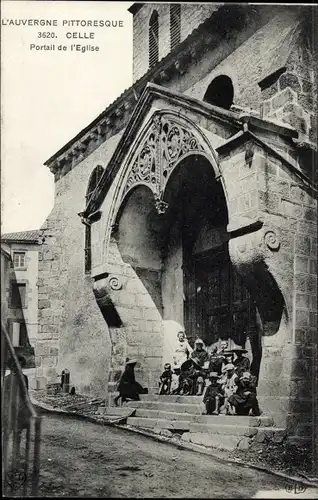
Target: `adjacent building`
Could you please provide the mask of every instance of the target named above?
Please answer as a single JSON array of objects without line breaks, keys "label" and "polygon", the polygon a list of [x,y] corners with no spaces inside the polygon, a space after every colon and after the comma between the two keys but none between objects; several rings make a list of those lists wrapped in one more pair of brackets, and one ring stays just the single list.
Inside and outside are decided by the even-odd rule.
[{"label": "adjacent building", "polygon": [[2,315],[13,344],[17,353],[22,354],[26,357],[27,365],[27,372],[30,377],[31,386],[35,384],[34,378],[35,368],[34,346],[38,336],[38,270],[39,240],[40,232],[36,230],[26,231],[3,234],[1,238],[2,270],[1,298],[2,300]]},{"label": "adjacent building", "polygon": [[91,123],[45,162],[55,178],[55,204],[43,227],[44,241],[39,254],[39,334],[36,346],[38,376],[50,382],[63,368],[71,371],[71,383],[78,391],[103,395],[112,391],[127,356],[136,357],[140,363],[138,379],[151,390],[155,390],[163,363],[165,320],[172,320],[184,324],[190,342],[200,335],[208,346],[216,345],[223,339],[248,348],[254,373],[258,378],[258,393],[262,410],[272,415],[276,423],[292,432],[297,423],[313,418],[317,383],[317,283],[316,268],[317,226],[316,141],[317,101],[313,9],[309,6],[229,4],[166,4],[136,3],[129,9],[133,16],[133,84]]}]

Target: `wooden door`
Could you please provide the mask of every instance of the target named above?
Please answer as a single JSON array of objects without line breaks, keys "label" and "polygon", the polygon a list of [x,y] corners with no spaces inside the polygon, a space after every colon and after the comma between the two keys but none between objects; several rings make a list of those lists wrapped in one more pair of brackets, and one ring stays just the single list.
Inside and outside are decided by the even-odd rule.
[{"label": "wooden door", "polygon": [[247,336],[252,329],[255,321],[255,308],[251,303],[249,294],[241,278],[234,270],[229,258],[227,245],[216,250],[190,258],[184,265],[185,303],[185,322],[188,336],[193,342],[198,335],[209,346],[219,339],[230,339],[236,344],[244,346]]}]

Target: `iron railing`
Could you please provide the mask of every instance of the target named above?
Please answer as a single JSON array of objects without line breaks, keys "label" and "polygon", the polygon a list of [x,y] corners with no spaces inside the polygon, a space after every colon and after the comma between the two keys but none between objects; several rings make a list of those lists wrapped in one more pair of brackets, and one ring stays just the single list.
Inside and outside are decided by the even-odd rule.
[{"label": "iron railing", "polygon": [[[2,423],[2,481],[4,496],[17,497],[37,496],[39,483],[40,455],[41,427],[41,418],[36,413],[31,402],[28,392],[27,384],[9,335],[3,323],[1,323],[1,387],[2,403],[1,407]],[[9,359],[10,361],[10,373],[6,375]]]}]

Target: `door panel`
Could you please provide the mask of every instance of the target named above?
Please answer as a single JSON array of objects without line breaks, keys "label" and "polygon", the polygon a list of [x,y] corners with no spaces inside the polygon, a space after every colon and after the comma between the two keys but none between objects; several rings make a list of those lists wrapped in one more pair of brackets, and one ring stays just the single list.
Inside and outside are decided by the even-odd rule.
[{"label": "door panel", "polygon": [[227,246],[213,252],[191,258],[192,262],[188,261],[184,267],[187,271],[184,276],[186,301],[185,306],[185,323],[187,330],[188,336],[192,341],[199,335],[207,345],[217,342],[219,338],[230,339],[236,344],[244,346],[248,334],[253,328],[255,321],[255,306],[252,306],[249,294],[241,278],[234,270],[231,264]]}]

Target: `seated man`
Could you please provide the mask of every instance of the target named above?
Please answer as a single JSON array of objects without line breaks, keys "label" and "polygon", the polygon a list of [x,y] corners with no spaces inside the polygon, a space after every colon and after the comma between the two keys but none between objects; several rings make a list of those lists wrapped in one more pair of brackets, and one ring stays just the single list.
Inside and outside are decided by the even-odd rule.
[{"label": "seated man", "polygon": [[173,373],[171,368],[171,364],[167,362],[164,366],[164,370],[161,376],[160,375],[159,390],[159,395],[168,394],[170,394],[172,378]]},{"label": "seated man", "polygon": [[250,372],[244,372],[240,378],[238,382],[238,387],[236,393],[232,394],[228,399],[228,403],[232,408],[231,414],[244,415],[260,416],[260,411],[257,398],[257,394],[255,381],[255,377],[252,376]]},{"label": "seated man", "polygon": [[219,411],[220,403],[223,398],[222,389],[221,391],[220,384],[218,384],[218,380],[219,376],[217,372],[210,372],[209,375],[210,385],[206,389],[203,400],[203,402],[205,405],[205,414],[210,415],[218,415]]},{"label": "seated man", "polygon": [[244,372],[248,372],[250,369],[250,363],[249,359],[245,356],[243,355],[247,353],[247,350],[242,348],[243,347],[239,347],[231,350],[235,355],[236,353],[236,358],[233,363],[235,367],[235,371],[237,375],[240,379]]}]

